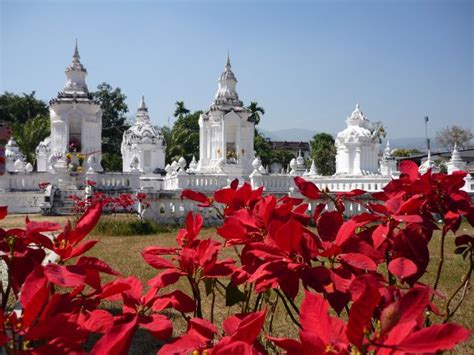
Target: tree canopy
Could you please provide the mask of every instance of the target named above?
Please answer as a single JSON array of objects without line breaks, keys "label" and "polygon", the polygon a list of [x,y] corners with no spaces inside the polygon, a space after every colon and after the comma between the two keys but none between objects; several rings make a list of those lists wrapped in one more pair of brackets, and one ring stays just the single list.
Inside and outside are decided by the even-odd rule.
[{"label": "tree canopy", "polygon": [[30,94],[24,93],[20,95],[5,91],[0,97],[0,121],[24,124],[30,119],[40,116],[49,116],[49,111],[47,103],[39,99],[35,98],[35,91],[32,91]]},{"label": "tree canopy", "polygon": [[311,156],[314,161],[319,174],[324,175],[333,175],[335,172],[335,162],[336,152],[335,141],[331,134],[325,133],[317,133],[310,142],[311,150]]},{"label": "tree canopy", "polygon": [[197,160],[199,157],[199,118],[202,111],[195,111],[191,113],[185,106],[184,101],[177,101],[174,116],[178,118],[174,123],[172,128],[165,126],[160,129],[166,144],[166,162],[170,164],[173,160],[177,160],[181,157],[184,157],[189,165],[189,163],[194,155]]},{"label": "tree canopy", "polygon": [[97,86],[97,91],[92,94],[94,98],[99,101],[103,113],[102,118],[102,165],[106,171],[122,171],[122,158],[120,148],[124,132],[130,127],[127,121],[126,113],[128,112],[128,107],[125,102],[126,98],[119,87],[115,88],[104,82]]},{"label": "tree canopy", "polygon": [[17,142],[27,161],[34,165],[36,160],[35,152],[36,146],[50,134],[50,122],[48,105],[43,101],[35,98],[35,90],[29,94],[23,93],[21,96],[10,92],[6,92],[0,96],[0,121],[7,122],[11,128],[13,137]]},{"label": "tree canopy", "polygon": [[446,149],[451,151],[454,147],[455,144],[459,148],[466,148],[470,141],[474,137],[470,130],[456,125],[451,125],[453,126],[448,126],[442,129],[436,133],[436,140]]},{"label": "tree canopy", "polygon": [[251,121],[255,123],[255,127],[256,126],[260,123],[261,118],[262,117],[260,116],[265,114],[265,111],[263,107],[257,105],[259,104],[253,100],[247,108],[251,111],[250,112],[249,121]]}]

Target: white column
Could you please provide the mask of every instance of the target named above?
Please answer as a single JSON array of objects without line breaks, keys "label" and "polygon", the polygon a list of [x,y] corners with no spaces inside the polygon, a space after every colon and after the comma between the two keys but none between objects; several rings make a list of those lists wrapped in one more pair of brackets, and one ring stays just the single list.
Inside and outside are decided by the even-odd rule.
[{"label": "white column", "polygon": [[361,160],[361,148],[360,146],[356,146],[355,148],[354,165],[353,173],[356,174],[361,174],[361,164],[360,166]]}]

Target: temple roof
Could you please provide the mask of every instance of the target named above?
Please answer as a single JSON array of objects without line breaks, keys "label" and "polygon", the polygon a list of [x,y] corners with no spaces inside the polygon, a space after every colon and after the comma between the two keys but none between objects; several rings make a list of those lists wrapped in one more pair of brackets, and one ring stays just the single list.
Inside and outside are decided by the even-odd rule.
[{"label": "temple roof", "polygon": [[76,41],[71,64],[67,66],[65,72],[67,79],[66,83],[62,91],[58,92],[57,96],[49,101],[49,105],[67,103],[78,103],[99,104],[89,92],[85,79],[87,71],[80,61],[80,56],[78,48],[77,39]]},{"label": "temple roof", "polygon": [[214,110],[216,109],[226,111],[234,110],[235,111],[244,109],[242,100],[240,101],[236,88],[237,80],[231,68],[230,57],[228,53],[226,64],[225,64],[223,73],[220,76],[218,82],[218,89],[216,93],[215,97],[211,105],[210,110]]},{"label": "temple roof", "polygon": [[148,113],[148,109],[145,103],[144,97],[142,96],[139,107],[137,110],[136,119],[135,123],[126,131],[124,133],[123,138],[122,145],[143,144],[159,144],[164,145],[163,137],[159,131],[151,123],[150,118]]},{"label": "temple roof", "polygon": [[352,112],[351,116],[347,118],[346,122],[347,126],[344,130],[338,133],[336,137],[336,144],[350,143],[365,142],[375,142],[378,138],[373,133],[371,129],[371,125],[369,120],[365,118],[360,108],[359,104],[357,104],[354,111]]},{"label": "temple roof", "polygon": [[75,46],[72,63],[66,68],[66,71],[82,71],[87,73],[87,71],[83,65],[80,61],[80,57],[78,48],[77,39],[76,40]]}]

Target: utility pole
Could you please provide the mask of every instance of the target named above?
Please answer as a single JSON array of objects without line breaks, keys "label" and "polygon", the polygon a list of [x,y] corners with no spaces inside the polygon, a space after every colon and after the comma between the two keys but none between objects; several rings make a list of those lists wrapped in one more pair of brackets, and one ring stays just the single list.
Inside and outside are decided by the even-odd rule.
[{"label": "utility pole", "polygon": [[425,127],[425,135],[427,150],[429,153],[430,149],[430,139],[428,137],[428,127],[429,117],[427,116],[424,117]]}]

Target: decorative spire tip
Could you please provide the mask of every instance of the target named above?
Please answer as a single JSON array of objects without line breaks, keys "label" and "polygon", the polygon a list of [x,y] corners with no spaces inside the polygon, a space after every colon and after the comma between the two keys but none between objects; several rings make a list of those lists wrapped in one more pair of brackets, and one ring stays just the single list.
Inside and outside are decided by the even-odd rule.
[{"label": "decorative spire tip", "polygon": [[75,48],[73,57],[79,59],[80,57],[78,49],[78,41],[76,37],[75,42]]},{"label": "decorative spire tip", "polygon": [[226,67],[230,68],[231,67],[230,58],[230,52],[228,48],[227,55]]}]

